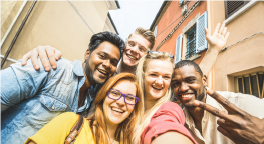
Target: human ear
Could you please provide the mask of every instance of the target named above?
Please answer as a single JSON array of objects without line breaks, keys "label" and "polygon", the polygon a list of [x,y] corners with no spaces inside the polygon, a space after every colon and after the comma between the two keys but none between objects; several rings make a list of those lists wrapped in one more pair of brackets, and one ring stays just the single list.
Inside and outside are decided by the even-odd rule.
[{"label": "human ear", "polygon": [[207,76],[205,74],[202,79],[203,83],[203,85],[207,87],[208,86],[207,81]]},{"label": "human ear", "polygon": [[84,59],[87,60],[90,54],[90,50],[88,49],[87,49],[84,55]]}]

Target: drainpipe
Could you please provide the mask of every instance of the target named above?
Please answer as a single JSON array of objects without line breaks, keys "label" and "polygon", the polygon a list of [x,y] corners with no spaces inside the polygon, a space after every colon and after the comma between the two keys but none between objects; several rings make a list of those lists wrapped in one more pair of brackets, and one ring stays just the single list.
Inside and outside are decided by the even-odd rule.
[{"label": "drainpipe", "polygon": [[22,30],[22,29],[26,22],[36,3],[37,1],[38,0],[34,0],[34,1],[29,10],[23,21],[18,30],[13,40],[12,41],[12,42],[7,51],[5,54],[5,55],[2,61],[1,62],[1,68],[2,68],[8,56],[11,51],[11,50],[13,47],[19,35]]}]

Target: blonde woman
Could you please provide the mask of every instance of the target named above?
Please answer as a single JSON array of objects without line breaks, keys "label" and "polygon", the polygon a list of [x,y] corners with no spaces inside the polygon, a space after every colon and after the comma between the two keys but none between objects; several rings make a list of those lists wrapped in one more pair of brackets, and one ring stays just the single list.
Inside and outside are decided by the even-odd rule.
[{"label": "blonde woman", "polygon": [[[183,112],[179,106],[175,103],[169,101],[171,97],[171,89],[170,85],[171,81],[171,78],[173,74],[173,66],[174,56],[166,52],[150,51],[141,59],[138,65],[136,72],[139,84],[143,92],[144,101],[143,102],[143,108],[141,113],[142,115],[138,121],[135,134],[133,139],[135,143],[150,143],[154,137],[150,136],[143,136],[147,139],[141,139],[141,136],[148,124],[153,120],[153,116],[157,115],[160,119],[160,116],[164,117],[168,113],[175,116],[176,120],[168,120],[173,122],[171,127],[174,127],[174,129],[168,129],[169,131],[173,131],[177,134],[172,136],[178,139],[178,142],[183,143],[195,143],[195,141],[187,130],[184,126],[185,121]],[[166,120],[159,124],[161,128],[162,127],[167,126],[166,119],[161,119]],[[160,135],[168,131],[165,130],[162,132],[156,133],[156,135]],[[163,110],[166,113],[162,113]],[[146,130],[152,130],[150,128]]]},{"label": "blonde woman", "polygon": [[[143,99],[141,95],[141,91],[135,75],[130,73],[122,73],[114,76],[109,79],[98,93],[95,99],[95,111],[88,119],[87,117],[79,134],[76,138],[74,144],[132,144],[132,140],[135,124],[141,108]],[[60,143],[64,143],[65,139],[78,118],[78,115],[72,112],[67,112],[58,116],[51,121],[41,129],[33,136],[27,139],[26,143],[33,144],[37,143],[39,144]]]},{"label": "blonde woman", "polygon": [[[167,143],[165,144],[174,143],[197,143],[188,131],[184,126],[185,120],[183,112],[179,106],[175,103],[169,102],[171,95],[171,89],[170,85],[173,72],[173,57],[169,53],[163,52],[154,52],[150,51],[146,56],[141,59],[137,68],[136,74],[141,88],[143,92],[144,99],[143,104],[144,105],[142,114],[141,119],[138,120],[135,134],[133,138],[135,144],[143,143],[146,144]],[[208,75],[215,61],[220,50],[225,46],[229,33],[226,28],[224,24],[217,24],[217,25],[213,35],[209,35],[208,29],[205,29],[206,38],[210,46],[201,63],[200,62],[200,67],[205,75]]]}]

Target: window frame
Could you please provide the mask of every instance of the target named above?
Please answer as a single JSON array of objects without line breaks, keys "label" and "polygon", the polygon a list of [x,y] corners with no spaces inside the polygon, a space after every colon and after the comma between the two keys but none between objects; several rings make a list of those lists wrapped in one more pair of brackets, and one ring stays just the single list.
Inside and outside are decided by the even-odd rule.
[{"label": "window frame", "polygon": [[[245,88],[244,79],[245,77],[249,77],[249,81],[250,95],[253,95],[252,92],[251,75],[252,76],[256,75],[256,77],[258,92],[259,97],[261,100],[264,96],[264,82],[263,80],[262,88],[260,87],[259,74],[262,74],[264,77],[264,72],[256,72],[252,73],[239,76],[236,76],[235,79],[235,91],[238,92],[239,92],[239,84],[238,79],[241,78],[242,78],[242,82],[243,94],[247,94],[245,92]],[[262,89],[261,93],[260,90],[260,89]]]},{"label": "window frame", "polygon": [[[243,2],[243,4],[236,8],[232,13],[228,14],[228,7],[227,2],[229,1],[224,1],[225,13],[225,19],[227,19],[235,13],[240,9],[246,5],[246,4],[250,2],[251,1],[242,0]],[[237,2],[235,1],[234,1],[232,2]]]},{"label": "window frame", "polygon": [[[196,34],[197,36],[196,31],[196,23],[194,26],[189,29],[186,33],[186,50],[185,59],[188,59],[196,55],[197,54],[196,51],[196,41],[197,39]],[[194,54],[192,56],[188,56],[189,48],[188,42],[190,42],[188,38],[188,36],[192,31],[194,34],[194,39],[191,41],[194,41],[194,49],[193,47]]]}]

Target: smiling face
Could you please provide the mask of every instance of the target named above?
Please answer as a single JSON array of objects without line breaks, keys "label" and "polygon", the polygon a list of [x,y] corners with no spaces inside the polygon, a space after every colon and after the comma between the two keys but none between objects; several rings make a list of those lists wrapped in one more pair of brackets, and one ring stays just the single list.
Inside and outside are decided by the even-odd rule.
[{"label": "smiling face", "polygon": [[115,73],[117,64],[120,58],[120,52],[118,48],[114,45],[109,42],[106,41],[102,43],[91,53],[91,55],[89,50],[88,49],[85,56],[89,58],[86,61],[86,67],[85,72],[88,80],[91,84],[98,83],[100,84],[104,82]]},{"label": "smiling face", "polygon": [[123,56],[122,61],[124,65],[131,67],[135,67],[138,63],[141,58],[146,54],[150,45],[150,42],[145,38],[142,35],[134,34],[127,40],[126,45],[126,47],[124,53],[123,51]]},{"label": "smiling face", "polygon": [[152,60],[150,60],[147,64],[144,77],[145,77],[145,85],[144,83],[145,89],[145,100],[157,100],[163,96],[167,91],[170,85],[173,69],[172,63],[166,60],[154,59]]},{"label": "smiling face", "polygon": [[175,95],[182,103],[185,107],[189,108],[194,107],[193,105],[193,101],[196,100],[205,101],[205,89],[204,85],[206,84],[205,79],[202,79],[200,73],[196,71],[194,67],[190,65],[185,65],[185,66],[175,69],[174,72],[175,73],[172,79],[172,87]]},{"label": "smiling face", "polygon": [[[117,125],[124,121],[130,114],[134,109],[135,105],[130,105],[125,103],[124,101],[124,97],[122,97],[118,100],[114,100],[106,96],[104,101],[103,104],[103,111],[106,119],[106,123],[109,125]],[[131,95],[136,96],[137,89],[134,83],[128,80],[119,80],[111,89],[118,91],[124,94],[128,94]]]}]

